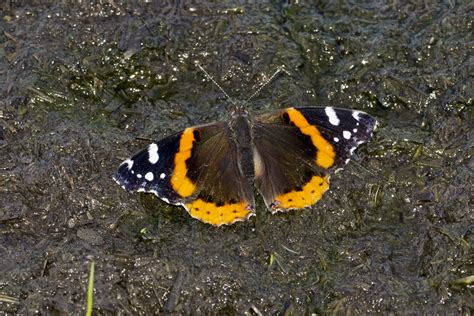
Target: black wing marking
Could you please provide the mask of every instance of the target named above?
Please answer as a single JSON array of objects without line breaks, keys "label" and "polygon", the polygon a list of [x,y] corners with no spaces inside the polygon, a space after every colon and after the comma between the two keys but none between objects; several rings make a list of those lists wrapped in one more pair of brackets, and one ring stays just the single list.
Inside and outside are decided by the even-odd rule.
[{"label": "black wing marking", "polygon": [[336,159],[334,167],[342,167],[347,163],[355,150],[358,146],[369,141],[372,137],[373,132],[376,127],[377,121],[371,116],[365,112],[354,110],[329,107],[301,107],[296,109],[301,112],[310,124],[317,126],[323,137],[329,141],[334,146],[336,153]]},{"label": "black wing marking", "polygon": [[146,148],[137,153],[123,162],[114,176],[114,180],[126,190],[132,192],[146,192],[153,193],[166,202],[175,205],[181,203],[181,198],[172,187],[169,179],[173,172],[174,166],[174,155],[178,152],[180,139],[183,132],[178,132],[161,140],[151,144]]}]

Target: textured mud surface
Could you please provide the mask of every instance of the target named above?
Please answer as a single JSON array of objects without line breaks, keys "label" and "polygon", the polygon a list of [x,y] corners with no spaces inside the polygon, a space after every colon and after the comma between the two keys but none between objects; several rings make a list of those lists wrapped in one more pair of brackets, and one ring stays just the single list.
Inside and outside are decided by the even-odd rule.
[{"label": "textured mud surface", "polygon": [[[369,4],[320,4],[298,5],[272,1],[257,6],[231,3],[201,3],[151,1],[95,1],[85,4],[70,4],[66,1],[21,1],[0,3],[0,310],[8,314],[84,314],[90,261],[95,261],[94,312],[99,314],[214,313],[228,314],[377,313],[471,314],[473,309],[474,169],[473,5],[468,1],[416,2],[380,1]],[[330,190],[314,209],[271,216],[258,197],[256,218],[228,227],[215,228],[190,218],[182,208],[169,206],[146,194],[127,194],[110,178],[121,161],[150,141],[191,125],[225,118],[228,102],[193,64],[198,60],[235,99],[244,99],[278,67],[284,65],[290,74],[280,77],[253,100],[251,109],[254,113],[294,105],[328,105],[365,110],[381,122],[372,142],[360,148],[351,164],[333,176]]]}]

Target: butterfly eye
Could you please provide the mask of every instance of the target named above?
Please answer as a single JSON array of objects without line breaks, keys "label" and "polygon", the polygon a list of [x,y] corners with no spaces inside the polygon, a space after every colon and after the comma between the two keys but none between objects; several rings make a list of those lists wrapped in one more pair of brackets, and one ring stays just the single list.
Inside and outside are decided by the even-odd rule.
[{"label": "butterfly eye", "polygon": [[201,139],[201,132],[197,130],[194,130],[193,133],[194,138],[195,142],[199,142]]}]

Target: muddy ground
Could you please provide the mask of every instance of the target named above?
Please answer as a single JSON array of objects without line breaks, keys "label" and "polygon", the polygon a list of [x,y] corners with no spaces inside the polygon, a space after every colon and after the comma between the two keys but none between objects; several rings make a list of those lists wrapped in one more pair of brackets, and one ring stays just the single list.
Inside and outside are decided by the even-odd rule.
[{"label": "muddy ground", "polygon": [[[0,310],[4,314],[84,314],[90,261],[95,261],[94,314],[283,314],[472,314],[474,307],[473,290],[474,192],[473,21],[474,7],[471,1],[428,1],[322,2],[270,1],[255,5],[237,2],[94,1],[90,2],[21,0],[0,3]],[[372,143],[359,147],[354,158],[344,170],[332,176],[331,190],[312,209],[271,216],[257,195],[257,216],[232,226],[216,228],[194,220],[181,208],[170,206],[146,194],[128,194],[110,178],[122,160],[154,140],[191,125],[225,119],[229,102],[195,66],[196,60],[205,67],[234,99],[244,99],[280,65],[290,73],[279,77],[248,105],[253,114],[288,106],[337,106],[368,111],[380,122]]]}]

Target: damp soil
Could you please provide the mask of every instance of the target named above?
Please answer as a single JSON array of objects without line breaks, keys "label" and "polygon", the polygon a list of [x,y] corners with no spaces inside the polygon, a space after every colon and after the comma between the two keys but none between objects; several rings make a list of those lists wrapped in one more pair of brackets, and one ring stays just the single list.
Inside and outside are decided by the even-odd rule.
[{"label": "damp soil", "polygon": [[[397,1],[309,3],[270,1],[251,5],[244,2],[131,1],[34,1],[19,0],[0,3],[0,311],[4,314],[85,314],[90,263],[95,262],[93,314],[298,314],[472,314],[474,307],[473,291],[474,191],[473,23],[474,7],[471,1]],[[216,228],[191,218],[182,208],[170,206],[149,195],[127,193],[111,179],[120,162],[152,141],[191,125],[225,119],[230,101],[195,67],[197,60],[234,99],[244,100],[279,67],[284,66],[288,73],[277,78],[247,105],[252,114],[289,106],[334,106],[364,110],[377,118],[379,125],[372,141],[360,147],[345,169],[333,175],[329,192],[311,209],[271,215],[257,195],[257,216],[243,223]]]}]

